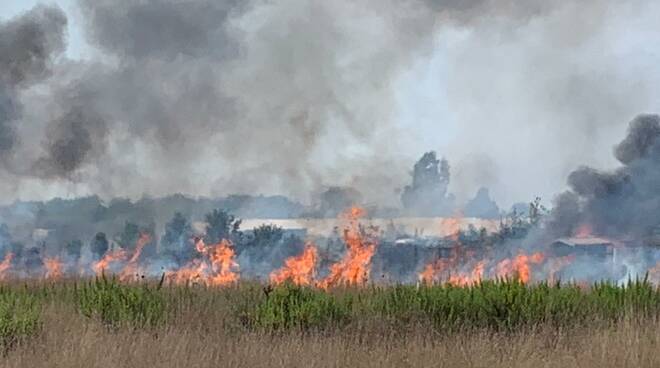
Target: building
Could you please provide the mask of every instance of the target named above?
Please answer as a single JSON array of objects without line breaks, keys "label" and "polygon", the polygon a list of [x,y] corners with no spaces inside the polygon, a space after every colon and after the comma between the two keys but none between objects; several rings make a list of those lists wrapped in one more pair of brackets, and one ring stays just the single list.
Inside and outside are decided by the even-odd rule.
[{"label": "building", "polygon": [[609,259],[614,260],[616,256],[616,250],[620,245],[616,241],[609,239],[597,237],[572,237],[570,238],[560,238],[551,243],[550,250],[553,256],[558,257],[571,255],[578,256],[585,256],[596,257],[605,260]]}]

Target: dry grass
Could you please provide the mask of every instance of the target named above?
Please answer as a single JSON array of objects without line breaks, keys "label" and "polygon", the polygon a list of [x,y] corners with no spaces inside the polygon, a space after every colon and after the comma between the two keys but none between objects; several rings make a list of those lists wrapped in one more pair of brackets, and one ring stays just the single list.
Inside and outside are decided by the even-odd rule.
[{"label": "dry grass", "polygon": [[660,322],[635,323],[621,322],[609,327],[556,331],[549,330],[527,331],[506,335],[483,332],[466,332],[447,335],[441,335],[422,326],[415,326],[404,332],[377,328],[371,323],[338,332],[319,332],[304,334],[297,332],[274,335],[223,328],[223,312],[206,314],[207,322],[192,310],[186,311],[176,323],[153,329],[131,330],[127,329],[111,330],[92,320],[84,318],[71,307],[64,304],[49,304],[43,312],[44,328],[40,335],[17,346],[0,361],[0,367],[85,367],[113,368],[118,367],[351,367],[531,367],[660,367]]},{"label": "dry grass", "polygon": [[[649,316],[633,321],[626,320],[614,323],[605,321],[575,325],[559,329],[548,324],[538,328],[522,327],[497,333],[492,330],[441,330],[422,319],[410,319],[407,324],[393,324],[379,319],[377,314],[367,314],[343,327],[303,332],[299,329],[270,332],[246,327],[237,316],[237,305],[245,304],[254,306],[265,298],[260,285],[241,284],[237,287],[211,290],[166,288],[162,291],[171,302],[168,322],[152,327],[107,326],[98,319],[85,317],[78,308],[71,288],[62,283],[39,289],[44,285],[36,283],[34,292],[44,303],[41,315],[43,326],[38,334],[20,342],[0,358],[0,367],[52,367],[81,368],[152,367],[156,368],[181,367],[374,367],[484,367],[493,368],[528,367],[532,368],[611,367],[660,367],[660,320]],[[14,288],[24,287],[17,283]]]}]

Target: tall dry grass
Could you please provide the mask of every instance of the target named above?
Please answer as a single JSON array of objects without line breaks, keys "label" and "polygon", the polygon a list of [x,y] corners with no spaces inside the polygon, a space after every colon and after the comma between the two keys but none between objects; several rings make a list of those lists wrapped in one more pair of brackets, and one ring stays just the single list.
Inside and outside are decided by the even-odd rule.
[{"label": "tall dry grass", "polygon": [[29,339],[22,339],[0,356],[0,367],[97,367],[102,368],[129,367],[380,367],[531,367],[535,368],[606,367],[660,367],[660,320],[652,316],[571,326],[539,325],[497,331],[482,328],[442,330],[422,319],[411,319],[407,325],[387,323],[374,317],[353,322],[340,328],[271,330],[250,328],[239,317],[246,304],[262,302],[264,297],[260,287],[245,284],[235,288],[219,290],[165,288],[161,291],[170,302],[167,323],[137,326],[109,324],[101,318],[92,318],[81,312],[72,287],[59,285],[39,286],[32,293],[42,301],[40,331]]},{"label": "tall dry grass", "polygon": [[559,331],[541,330],[502,334],[483,332],[470,332],[441,335],[419,326],[402,335],[399,331],[372,331],[365,329],[338,332],[301,334],[297,332],[276,335],[250,332],[228,332],[208,321],[208,328],[197,329],[168,326],[149,330],[113,330],[79,316],[71,311],[51,306],[44,311],[44,330],[37,338],[23,343],[12,350],[0,361],[0,367],[96,367],[100,368],[133,367],[365,367],[534,367],[604,367],[660,367],[660,323],[653,321],[641,324],[621,322],[609,327]]}]

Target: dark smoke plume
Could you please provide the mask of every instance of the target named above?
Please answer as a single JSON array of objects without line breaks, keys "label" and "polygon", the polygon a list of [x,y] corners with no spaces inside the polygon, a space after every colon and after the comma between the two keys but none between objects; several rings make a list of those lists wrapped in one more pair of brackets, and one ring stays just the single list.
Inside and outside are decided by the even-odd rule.
[{"label": "dark smoke plume", "polygon": [[7,155],[11,153],[17,143],[18,138],[15,125],[21,118],[23,107],[19,100],[19,94],[22,90],[27,88],[49,76],[54,58],[64,50],[64,32],[67,22],[65,14],[57,7],[39,6],[17,18],[4,23],[0,23],[0,159],[4,160]]},{"label": "dark smoke plume", "polygon": [[597,233],[611,235],[626,235],[644,238],[660,227],[660,115],[640,115],[630,122],[627,135],[614,149],[614,154],[623,166],[613,171],[601,171],[588,167],[582,167],[569,174],[568,181],[571,191],[558,198],[553,215],[552,228],[561,235],[568,235],[581,223],[589,223]]}]

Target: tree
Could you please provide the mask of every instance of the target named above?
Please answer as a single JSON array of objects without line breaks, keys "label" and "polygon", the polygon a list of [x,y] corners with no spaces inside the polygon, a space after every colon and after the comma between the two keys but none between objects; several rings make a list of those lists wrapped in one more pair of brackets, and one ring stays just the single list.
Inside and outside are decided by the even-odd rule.
[{"label": "tree", "polygon": [[450,166],[446,159],[438,160],[435,152],[431,151],[425,153],[414,165],[412,174],[412,183],[404,188],[401,198],[403,204],[406,209],[410,210],[422,215],[441,215],[450,213],[453,209],[453,198],[447,195],[447,190],[450,180]]},{"label": "tree", "polygon": [[8,251],[11,245],[11,237],[8,226],[7,225],[3,223],[4,224],[0,224],[0,251]]},{"label": "tree", "polygon": [[206,231],[205,242],[208,244],[214,244],[219,242],[223,239],[234,240],[240,236],[240,228],[241,220],[236,218],[223,210],[216,209],[209,213],[205,216],[206,224]]},{"label": "tree", "polygon": [[467,202],[464,209],[464,216],[471,217],[493,219],[500,217],[500,210],[496,203],[490,198],[489,191],[487,188],[482,187],[477,192],[474,198]]},{"label": "tree", "polygon": [[193,248],[189,244],[193,235],[192,227],[190,223],[182,213],[176,212],[173,217],[165,226],[165,233],[161,241],[162,246],[164,251],[178,258],[180,256],[188,256],[192,254]]},{"label": "tree", "polygon": [[271,246],[279,242],[283,238],[284,232],[282,228],[275,225],[269,224],[265,224],[253,229],[252,238],[250,242],[250,246],[256,246],[260,247],[267,246]]},{"label": "tree", "polygon": [[318,216],[323,217],[336,217],[336,216],[352,206],[359,204],[362,200],[361,194],[356,190],[352,188],[334,187],[330,187],[320,195],[320,203]]},{"label": "tree", "polygon": [[106,234],[102,232],[98,232],[93,239],[90,248],[92,253],[96,258],[100,258],[108,251],[109,247],[109,243],[107,239]]},{"label": "tree", "polygon": [[548,211],[546,207],[541,204],[541,198],[536,196],[535,200],[529,203],[529,220],[532,225],[536,225],[541,221],[542,217],[546,215]]},{"label": "tree", "polygon": [[117,236],[115,238],[116,243],[123,249],[132,250],[135,246],[140,235],[140,229],[138,225],[132,222],[126,221],[123,231]]},{"label": "tree", "polygon": [[82,243],[80,240],[74,240],[69,242],[68,242],[66,246],[65,247],[66,254],[71,258],[76,261],[80,258],[81,255]]}]

